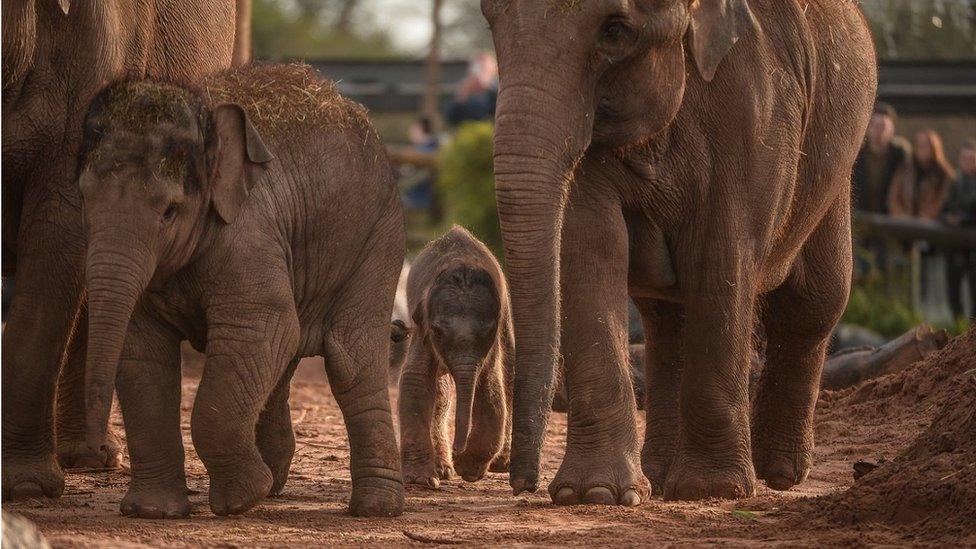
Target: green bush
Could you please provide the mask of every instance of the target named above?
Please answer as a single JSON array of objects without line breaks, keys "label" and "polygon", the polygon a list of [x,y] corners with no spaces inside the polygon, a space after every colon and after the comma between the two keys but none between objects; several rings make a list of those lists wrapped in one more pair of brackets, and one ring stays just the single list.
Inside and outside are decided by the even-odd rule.
[{"label": "green bush", "polygon": [[503,250],[494,192],[493,163],[493,124],[489,122],[469,122],[461,125],[450,142],[441,149],[439,174],[437,183],[438,191],[445,213],[445,219],[448,224],[456,223],[465,227],[483,241],[501,261]]}]

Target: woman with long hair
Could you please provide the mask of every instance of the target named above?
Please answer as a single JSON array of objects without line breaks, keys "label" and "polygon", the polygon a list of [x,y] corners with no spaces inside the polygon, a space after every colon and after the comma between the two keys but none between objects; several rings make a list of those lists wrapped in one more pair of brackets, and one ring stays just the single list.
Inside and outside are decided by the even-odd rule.
[{"label": "woman with long hair", "polygon": [[951,165],[946,159],[942,140],[938,133],[931,129],[926,129],[916,133],[914,140],[914,166],[915,174],[911,191],[911,215],[921,218],[934,220],[938,218],[949,192],[952,182],[955,178],[955,171]]}]

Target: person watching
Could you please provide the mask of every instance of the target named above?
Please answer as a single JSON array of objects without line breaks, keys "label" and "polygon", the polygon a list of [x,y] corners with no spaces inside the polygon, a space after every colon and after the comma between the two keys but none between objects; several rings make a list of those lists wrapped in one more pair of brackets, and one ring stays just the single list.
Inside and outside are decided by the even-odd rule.
[{"label": "person watching", "polygon": [[[942,222],[953,227],[964,227],[976,230],[976,139],[971,139],[965,142],[960,152],[958,164],[959,168],[958,175],[951,185],[941,215]],[[970,248],[947,249],[946,262],[946,273],[950,306],[954,316],[961,319],[964,315],[962,288],[963,279],[967,280],[969,291],[969,310],[971,316],[976,316],[976,249]]]},{"label": "person watching", "polygon": [[905,139],[895,136],[896,112],[892,106],[882,103],[877,103],[868,127],[867,138],[857,158],[854,169],[853,183],[856,209],[867,212],[900,215],[907,215],[908,205],[903,202],[903,197],[910,192],[912,175],[912,159],[911,146]]}]

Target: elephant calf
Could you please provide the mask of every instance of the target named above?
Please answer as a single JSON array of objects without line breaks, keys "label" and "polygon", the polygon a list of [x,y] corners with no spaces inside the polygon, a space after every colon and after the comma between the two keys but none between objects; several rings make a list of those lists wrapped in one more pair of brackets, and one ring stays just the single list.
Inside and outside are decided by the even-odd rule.
[{"label": "elephant calf", "polygon": [[[418,257],[411,270],[407,284],[407,297],[415,328],[400,382],[399,417],[405,482],[437,488],[441,479],[449,479],[454,469],[467,481],[480,480],[489,468],[494,472],[507,472],[510,451],[512,362],[514,345],[507,286],[499,265],[489,249],[465,229],[455,226],[450,232],[429,244]],[[451,374],[456,388],[455,422],[453,448],[447,446],[447,423],[449,381],[444,374]]]},{"label": "elephant calf", "polygon": [[103,444],[114,384],[118,390],[131,458],[132,482],[120,508],[125,516],[181,517],[189,514],[180,426],[180,340],[206,353],[206,363],[192,412],[192,441],[210,476],[210,508],[219,515],[244,512],[283,487],[295,446],[288,406],[289,381],[299,358],[323,354],[331,387],[344,416],[351,447],[352,496],[349,505],[352,515],[399,515],[403,508],[403,486],[387,388],[390,315],[404,248],[402,212],[387,155],[361,107],[345,100],[304,65],[246,67],[209,77],[198,91],[156,82],[124,82],[111,86],[93,101],[86,119],[80,178],[88,240],[87,277],[90,329],[86,385],[89,445],[97,449]]}]

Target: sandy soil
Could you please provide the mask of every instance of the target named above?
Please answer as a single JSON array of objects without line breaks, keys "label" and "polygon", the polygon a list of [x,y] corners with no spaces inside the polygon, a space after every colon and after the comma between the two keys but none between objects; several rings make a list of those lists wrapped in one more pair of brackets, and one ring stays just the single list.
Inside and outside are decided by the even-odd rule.
[{"label": "sandy soil", "polygon": [[[935,480],[944,484],[929,506],[893,515],[867,509],[889,505],[884,498],[891,490],[866,497],[852,491],[854,461],[883,459],[902,468],[912,468],[910,445],[937,417],[944,401],[973,390],[976,384],[959,382],[976,364],[976,333],[971,332],[966,341],[958,342],[914,370],[855,389],[823,395],[818,410],[816,464],[807,482],[789,492],[775,492],[762,485],[757,496],[748,500],[669,503],[656,498],[636,508],[578,506],[565,508],[552,507],[545,492],[512,497],[505,475],[491,474],[481,482],[444,481],[439,491],[408,487],[406,513],[397,519],[355,519],[345,514],[350,488],[346,437],[340,414],[317,364],[309,360],[294,383],[291,402],[298,446],[284,495],[267,501],[242,517],[218,518],[211,514],[207,503],[207,476],[190,443],[188,425],[184,420],[189,485],[194,514],[189,520],[159,521],[122,518],[117,509],[129,479],[124,472],[69,474],[64,496],[57,500],[29,498],[4,504],[4,508],[33,519],[54,546],[239,546],[407,544],[542,545],[655,545],[678,546],[766,544],[796,546],[851,545],[976,545],[976,525],[957,517],[952,528],[940,528],[940,501],[952,502],[951,510],[976,508],[973,470],[954,478],[937,470]],[[565,415],[554,414],[549,428],[543,468],[546,481],[553,477],[564,451]],[[973,444],[960,444],[939,461],[946,467],[973,468]],[[938,427],[958,416],[970,417],[957,436],[970,436],[973,411],[959,408],[935,423]],[[184,383],[184,418],[188,418],[198,378],[189,376]],[[878,483],[887,465],[864,477]],[[966,490],[952,491],[957,478],[965,478]],[[940,387],[952,381],[955,393],[947,394]],[[113,418],[121,429],[121,417]]]}]

